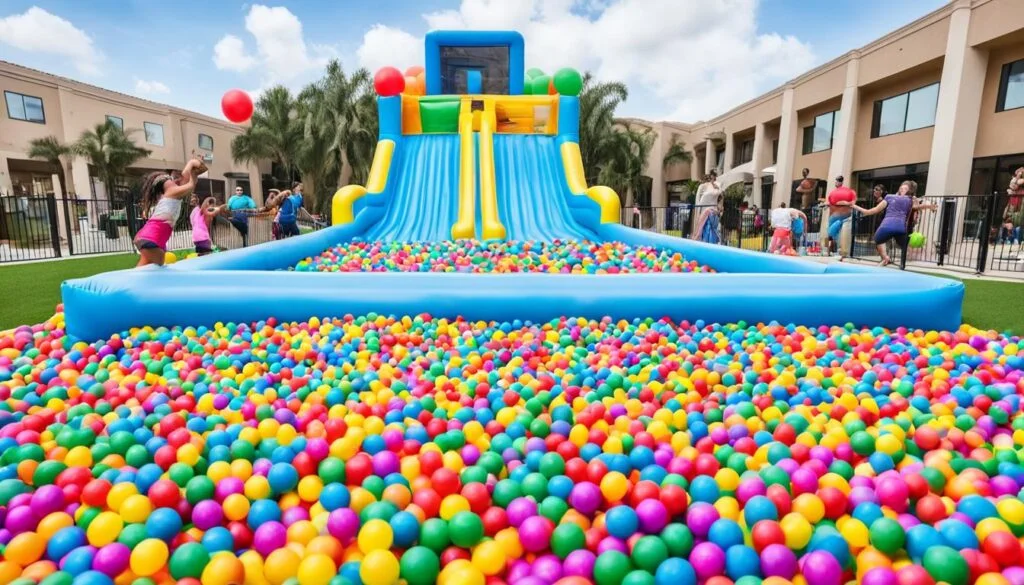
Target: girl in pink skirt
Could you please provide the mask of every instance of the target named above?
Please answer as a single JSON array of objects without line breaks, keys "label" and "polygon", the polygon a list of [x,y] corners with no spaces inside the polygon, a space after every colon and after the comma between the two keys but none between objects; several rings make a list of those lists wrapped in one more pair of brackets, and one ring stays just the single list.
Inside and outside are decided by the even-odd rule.
[{"label": "girl in pink skirt", "polygon": [[142,211],[147,220],[134,239],[134,244],[139,251],[140,257],[137,267],[153,264],[163,266],[165,259],[167,245],[181,211],[183,199],[190,195],[196,184],[196,177],[207,169],[200,158],[194,158],[185,165],[180,178],[176,180],[169,174],[162,172],[151,173],[145,179],[142,190]]}]

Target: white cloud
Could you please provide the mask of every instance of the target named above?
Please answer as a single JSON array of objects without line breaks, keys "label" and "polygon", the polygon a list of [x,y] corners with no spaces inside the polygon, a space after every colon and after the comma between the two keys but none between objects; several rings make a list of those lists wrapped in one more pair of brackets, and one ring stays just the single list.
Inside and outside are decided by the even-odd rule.
[{"label": "white cloud", "polygon": [[169,87],[165,84],[159,81],[148,81],[140,79],[136,79],[135,84],[135,88],[136,92],[143,95],[162,94],[170,93]]},{"label": "white cloud", "polygon": [[[815,61],[810,47],[795,37],[758,32],[756,18],[758,0],[574,0],[462,0],[458,8],[423,15],[430,29],[508,29],[522,31],[526,44],[526,68],[539,67],[549,73],[566,66],[593,72],[600,79],[624,81],[635,94],[648,94],[649,98],[639,112],[632,103],[630,109],[643,116],[655,119],[668,118],[691,122],[717,115],[808,69]],[[361,64],[392,64],[402,67],[402,60],[422,59],[422,49],[412,52],[413,41],[422,48],[422,40],[402,30],[378,25],[367,32],[357,53]]]},{"label": "white cloud", "polygon": [[362,44],[357,51],[357,59],[360,67],[365,67],[372,73],[384,66],[393,66],[402,70],[414,65],[422,65],[424,60],[424,46],[423,39],[415,37],[403,30],[378,24],[370,28],[364,35]]},{"label": "white cloud", "polygon": [[80,73],[88,75],[96,75],[100,74],[99,65],[104,57],[96,48],[91,37],[69,21],[34,5],[23,13],[0,18],[0,44],[7,44],[21,50],[29,52],[46,53],[68,58]]},{"label": "white cloud", "polygon": [[245,26],[255,42],[255,53],[250,52],[242,39],[232,35],[225,35],[214,47],[213,61],[218,69],[240,72],[257,69],[262,73],[264,85],[279,83],[291,84],[308,77],[310,71],[319,71],[336,52],[329,46],[307,45],[304,39],[302,23],[288,8],[280,6],[276,7],[254,4],[249,8],[245,18]]}]

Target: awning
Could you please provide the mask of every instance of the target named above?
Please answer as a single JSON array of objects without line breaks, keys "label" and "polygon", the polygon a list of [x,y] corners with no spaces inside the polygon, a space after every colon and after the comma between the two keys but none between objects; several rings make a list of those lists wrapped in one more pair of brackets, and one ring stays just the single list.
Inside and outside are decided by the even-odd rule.
[{"label": "awning", "polygon": [[748,162],[735,167],[722,175],[718,180],[720,187],[725,189],[734,184],[739,183],[745,183],[752,182],[754,178],[753,171],[753,162]]},{"label": "awning", "polygon": [[773,175],[777,173],[776,165],[772,165],[772,166],[766,168],[762,170],[762,174],[771,174]]}]

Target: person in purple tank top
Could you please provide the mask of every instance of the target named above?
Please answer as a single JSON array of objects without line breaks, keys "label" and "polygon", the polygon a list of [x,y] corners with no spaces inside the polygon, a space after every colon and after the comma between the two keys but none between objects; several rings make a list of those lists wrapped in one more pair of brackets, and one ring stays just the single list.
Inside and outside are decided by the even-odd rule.
[{"label": "person in purple tank top", "polygon": [[886,266],[892,262],[886,250],[886,244],[891,240],[895,240],[901,251],[901,269],[905,269],[907,249],[909,243],[908,228],[908,220],[913,212],[924,209],[933,210],[938,209],[936,204],[916,203],[911,194],[913,186],[911,181],[904,181],[896,194],[886,195],[874,208],[866,209],[853,205],[854,210],[866,216],[874,215],[884,211],[885,214],[874,236],[874,241],[879,254],[882,259],[879,265]]}]

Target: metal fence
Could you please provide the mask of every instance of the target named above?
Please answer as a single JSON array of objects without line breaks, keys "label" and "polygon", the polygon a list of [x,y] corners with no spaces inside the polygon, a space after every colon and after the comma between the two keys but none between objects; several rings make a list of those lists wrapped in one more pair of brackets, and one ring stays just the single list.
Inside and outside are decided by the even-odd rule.
[{"label": "metal fence", "polygon": [[[1024,276],[1024,226],[1020,225],[1020,214],[1007,213],[1008,198],[1001,194],[987,195],[962,195],[922,198],[924,202],[938,205],[937,211],[918,210],[911,219],[911,232],[921,232],[925,239],[923,247],[906,249],[905,261],[910,265],[922,267],[935,266],[981,273],[1000,273],[1010,277]],[[722,244],[757,251],[767,251],[771,236],[770,210],[728,205],[721,209],[720,219]],[[621,223],[639,229],[686,238],[701,239],[694,231],[702,214],[708,207],[685,205],[670,207],[626,208],[622,210]],[[845,256],[870,261],[881,261],[874,242],[874,235],[882,219],[882,214],[867,216],[856,214],[840,238]],[[821,255],[824,236],[821,224],[828,211],[822,205],[802,210],[808,221],[802,241],[793,243],[795,248],[808,255]],[[904,252],[891,241],[885,251],[897,265],[904,260]],[[861,207],[870,207],[870,203],[861,201]]]},{"label": "metal fence", "polygon": [[[139,207],[135,202],[112,199],[86,199],[39,197],[8,197],[0,197],[0,263],[24,261],[119,252],[136,252],[132,240],[144,224]],[[273,212],[249,212],[246,237],[225,217],[217,216],[210,231],[214,245],[221,249],[231,249],[275,240]],[[194,247],[187,203],[175,226],[167,247],[171,250],[186,250]],[[323,222],[300,209],[298,223],[302,234],[326,226]]]}]

